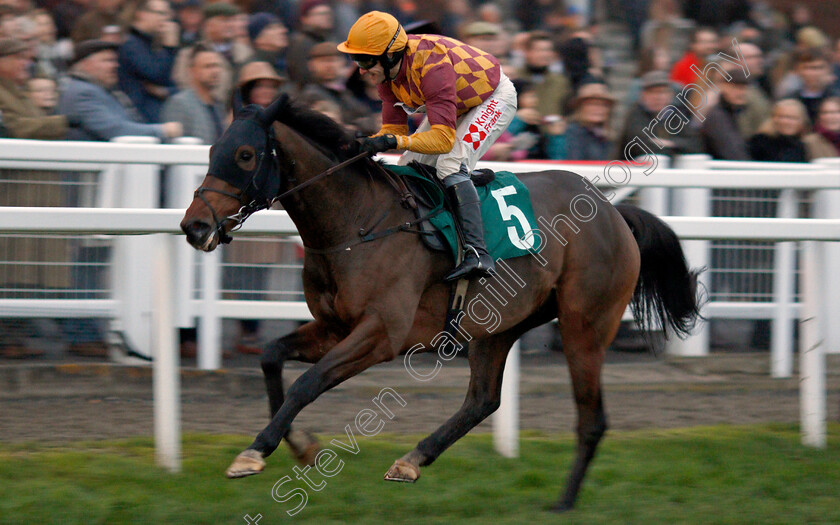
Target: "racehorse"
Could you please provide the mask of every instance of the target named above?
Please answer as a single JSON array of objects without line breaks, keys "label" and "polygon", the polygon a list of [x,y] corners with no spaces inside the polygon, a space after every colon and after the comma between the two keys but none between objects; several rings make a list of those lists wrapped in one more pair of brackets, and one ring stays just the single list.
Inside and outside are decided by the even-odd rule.
[{"label": "racehorse", "polygon": [[[285,438],[299,460],[311,462],[318,447],[308,434],[290,427],[297,414],[322,393],[378,363],[390,361],[419,344],[431,351],[430,342],[442,330],[449,305],[450,286],[441,279],[453,266],[452,257],[426,248],[418,237],[398,227],[416,219],[373,159],[353,154],[355,140],[333,120],[295,104],[283,95],[266,108],[234,102],[234,121],[211,148],[208,171],[180,225],[191,246],[211,252],[252,213],[279,201],[296,225],[305,248],[303,279],[305,299],[314,320],[267,345],[261,360],[271,409],[271,421],[247,449],[238,455],[225,474],[232,479],[259,473],[267,466],[265,460]],[[505,266],[519,277],[520,287],[498,304],[499,319],[490,328],[482,317],[463,316],[459,332],[470,335],[468,358],[471,374],[465,402],[451,418],[390,467],[385,479],[413,482],[439,455],[498,408],[505,360],[513,343],[527,330],[557,318],[578,414],[576,454],[564,494],[553,508],[559,512],[573,507],[585,473],[607,427],[600,377],[606,351],[629,303],[640,326],[669,328],[678,335],[687,335],[698,316],[697,272],[689,270],[675,232],[653,215],[631,206],[614,206],[584,178],[567,171],[551,170],[519,176],[532,195],[534,215],[544,219],[540,253],[505,260]],[[286,359],[314,363],[284,392],[281,372]],[[482,291],[478,280],[471,281],[466,304],[476,299]],[[385,232],[363,243],[360,234]]]}]

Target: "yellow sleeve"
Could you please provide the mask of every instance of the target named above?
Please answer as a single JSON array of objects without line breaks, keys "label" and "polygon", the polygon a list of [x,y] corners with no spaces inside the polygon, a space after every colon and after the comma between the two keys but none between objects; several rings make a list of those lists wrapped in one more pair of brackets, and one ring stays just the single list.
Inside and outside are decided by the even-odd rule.
[{"label": "yellow sleeve", "polygon": [[396,136],[407,135],[408,133],[408,125],[383,124],[380,130],[375,134],[371,137],[375,137],[387,134],[392,134]]},{"label": "yellow sleeve", "polygon": [[455,139],[455,129],[445,125],[434,125],[427,131],[406,136],[405,133],[396,135],[399,149],[403,149],[423,154],[441,154],[451,152]]}]

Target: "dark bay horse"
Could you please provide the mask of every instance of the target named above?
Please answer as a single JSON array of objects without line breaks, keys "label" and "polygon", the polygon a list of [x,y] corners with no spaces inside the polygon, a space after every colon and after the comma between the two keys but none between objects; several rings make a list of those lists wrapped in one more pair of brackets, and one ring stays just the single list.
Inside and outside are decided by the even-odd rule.
[{"label": "dark bay horse", "polygon": [[[225,474],[233,479],[259,473],[284,437],[300,459],[311,462],[316,446],[307,434],[290,428],[294,417],[320,394],[378,363],[392,360],[417,344],[434,351],[430,342],[443,330],[451,287],[441,279],[453,267],[452,257],[427,249],[417,235],[401,232],[359,244],[360,231],[382,230],[414,220],[413,212],[405,207],[372,160],[361,158],[310,184],[306,183],[352,156],[352,137],[329,118],[292,104],[284,95],[267,108],[235,106],[235,120],[211,149],[209,170],[181,224],[191,246],[208,252],[229,239],[228,233],[256,210],[267,207],[278,197],[297,227],[306,249],[303,273],[305,298],[314,320],[268,345],[261,360],[270,404],[271,422],[234,461]],[[482,283],[472,280],[465,305],[489,297],[490,283],[510,291],[494,305],[499,317],[490,327],[484,315],[463,316],[461,331],[471,336],[468,356],[471,375],[465,402],[451,418],[392,466],[385,479],[411,482],[445,450],[498,408],[505,359],[513,343],[527,330],[558,318],[578,413],[578,448],[565,492],[554,508],[561,511],[572,507],[589,464],[607,427],[600,378],[606,349],[614,337],[628,302],[641,325],[668,327],[679,335],[687,334],[697,317],[696,272],[689,270],[674,232],[652,215],[631,206],[614,207],[582,177],[564,170],[520,175],[532,197],[535,217],[540,217],[542,246],[538,253],[505,261],[518,286],[497,282],[501,275]],[[286,359],[315,363],[284,392],[281,370]]]}]

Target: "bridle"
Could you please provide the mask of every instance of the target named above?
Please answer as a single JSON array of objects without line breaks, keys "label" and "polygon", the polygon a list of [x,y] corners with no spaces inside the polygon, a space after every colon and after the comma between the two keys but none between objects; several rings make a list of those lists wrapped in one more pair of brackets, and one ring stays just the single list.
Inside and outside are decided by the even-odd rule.
[{"label": "bridle", "polygon": [[[252,214],[271,207],[276,203],[341,169],[369,155],[365,152],[360,153],[330,168],[310,179],[293,187],[282,194],[272,196],[258,195],[262,199],[254,198],[247,202],[249,192],[255,190],[259,192],[263,191],[257,183],[257,178],[260,174],[268,152],[274,168],[283,178],[283,173],[280,169],[280,164],[273,128],[269,128],[266,140],[266,147],[260,154],[259,160],[251,178],[247,185],[238,195],[224,190],[201,186],[195,191],[194,196],[202,201],[211,213],[215,224],[214,233],[219,236],[219,244],[229,244],[233,239],[228,233],[237,231]],[[205,192],[217,193],[235,199],[240,203],[240,207],[236,213],[220,219],[216,211],[204,195]],[[295,184],[297,180],[293,175],[280,182],[280,189],[287,183]],[[227,233],[224,229],[224,225],[230,221],[234,221],[234,225]],[[291,159],[291,167],[296,163]]]}]

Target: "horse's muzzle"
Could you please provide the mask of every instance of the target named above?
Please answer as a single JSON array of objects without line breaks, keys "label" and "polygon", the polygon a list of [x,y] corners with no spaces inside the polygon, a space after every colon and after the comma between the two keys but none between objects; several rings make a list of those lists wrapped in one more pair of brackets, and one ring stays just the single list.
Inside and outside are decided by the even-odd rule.
[{"label": "horse's muzzle", "polygon": [[212,251],[216,245],[214,232],[212,226],[207,223],[200,220],[194,220],[187,222],[181,222],[181,230],[186,234],[187,240],[194,248],[206,251]]}]

